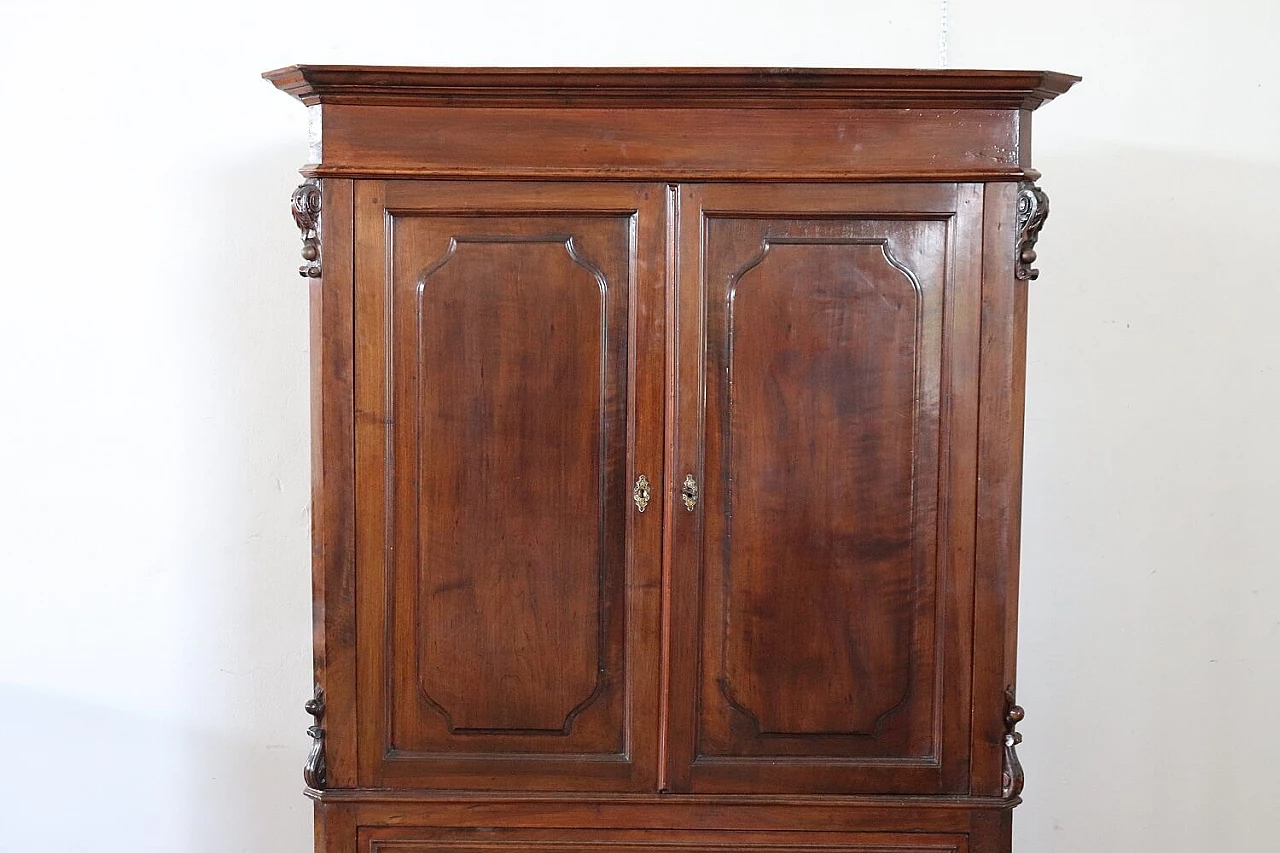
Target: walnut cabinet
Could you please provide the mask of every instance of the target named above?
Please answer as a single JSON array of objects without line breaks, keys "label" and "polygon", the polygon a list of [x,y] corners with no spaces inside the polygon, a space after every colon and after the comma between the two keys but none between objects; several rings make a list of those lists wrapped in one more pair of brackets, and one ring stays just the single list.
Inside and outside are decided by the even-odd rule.
[{"label": "walnut cabinet", "polygon": [[1029,164],[1031,112],[1077,78],[1042,72],[695,69],[456,69],[296,66],[264,75],[309,107],[312,154],[293,202],[312,299],[315,677],[306,792],[315,801],[317,853],[824,851],[831,853],[1007,853],[1021,782],[1014,683],[1026,289],[1048,203]]}]

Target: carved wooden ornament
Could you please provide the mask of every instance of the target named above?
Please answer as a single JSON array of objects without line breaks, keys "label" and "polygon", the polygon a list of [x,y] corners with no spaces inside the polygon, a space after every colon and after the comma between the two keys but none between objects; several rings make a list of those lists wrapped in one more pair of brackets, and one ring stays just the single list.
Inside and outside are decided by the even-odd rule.
[{"label": "carved wooden ornament", "polygon": [[299,275],[308,278],[318,278],[321,274],[321,260],[319,234],[319,220],[321,205],[321,192],[318,181],[314,179],[309,179],[297,187],[292,196],[291,204],[294,220],[301,233],[303,244],[301,254],[304,262],[299,268]]},{"label": "carved wooden ornament", "polygon": [[1020,796],[1024,786],[1024,772],[1015,749],[1022,741],[1022,735],[1015,730],[1016,725],[1025,718],[1025,710],[1016,704],[1014,691],[1010,688],[1005,692],[1007,710],[1005,720],[1004,751],[1004,766],[1002,778],[1002,794],[1004,798],[1011,799]]},{"label": "carved wooden ornament", "polygon": [[1016,250],[1015,275],[1018,280],[1035,281],[1039,275],[1039,270],[1032,267],[1037,257],[1034,247],[1049,213],[1049,198],[1038,186],[1028,183],[1022,185],[1018,196],[1017,207],[1018,235]]},{"label": "carved wooden ornament", "polygon": [[313,698],[307,701],[304,706],[305,711],[314,717],[314,723],[306,730],[312,739],[312,744],[304,768],[304,780],[310,788],[320,790],[326,788],[326,766],[324,744],[325,732],[321,725],[325,710],[325,699],[323,690],[317,682]]}]

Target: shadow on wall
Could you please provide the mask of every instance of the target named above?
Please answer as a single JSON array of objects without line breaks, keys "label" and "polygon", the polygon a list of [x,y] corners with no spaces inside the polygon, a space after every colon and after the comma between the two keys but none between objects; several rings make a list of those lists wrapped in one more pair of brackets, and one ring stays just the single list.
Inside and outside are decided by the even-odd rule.
[{"label": "shadow on wall", "polygon": [[[68,300],[106,293],[75,310],[102,314],[81,324],[65,349],[87,363],[64,375],[42,363],[48,383],[72,402],[67,455],[91,479],[109,471],[115,479],[78,485],[55,504],[62,540],[50,539],[36,558],[0,563],[26,580],[48,578],[51,620],[29,623],[15,656],[14,680],[0,677],[0,851],[217,853],[310,849],[310,805],[301,794],[301,769],[309,744],[302,704],[310,694],[307,290],[297,273],[298,241],[288,204],[302,150],[250,151],[231,138],[224,153],[183,160],[162,155],[94,172],[84,193],[122,202],[94,223],[98,263],[90,277],[77,270],[30,281],[33,286],[60,290]],[[31,317],[58,338],[60,317]],[[110,463],[93,468],[95,454]]]},{"label": "shadow on wall", "polygon": [[26,777],[6,794],[4,837],[0,849],[15,851],[127,850],[172,853],[244,850],[309,850],[309,811],[300,792],[298,749],[275,750],[252,738],[235,739],[158,716],[148,717],[90,704],[73,697],[21,690],[8,685],[0,687],[0,728],[5,734],[5,766],[25,768]]},{"label": "shadow on wall", "polygon": [[[158,717],[144,718],[109,707],[95,706],[74,697],[37,692],[6,685],[0,687],[0,728],[5,734],[5,764],[23,769],[28,777],[6,793],[5,813],[22,818],[5,829],[6,850],[45,850],[51,839],[55,849],[65,849],[57,839],[72,836],[83,842],[89,829],[109,834],[114,828],[135,835],[145,827],[159,839],[182,838],[187,816],[171,807],[172,791],[185,785],[193,758],[236,753],[210,733],[195,733]],[[49,808],[53,798],[66,803],[60,812]],[[158,849],[141,840],[140,849]]]},{"label": "shadow on wall", "polygon": [[297,274],[299,238],[288,207],[304,152],[291,148],[236,162],[208,165],[205,222],[196,223],[200,274],[185,325],[203,337],[190,350],[193,377],[212,377],[208,385],[187,389],[192,411],[207,419],[187,451],[186,467],[193,479],[181,500],[188,502],[186,540],[209,548],[197,559],[202,570],[185,575],[183,612],[190,614],[182,639],[186,659],[202,666],[179,667],[192,718],[204,721],[207,729],[174,745],[170,784],[182,792],[184,852],[198,853],[311,849],[310,803],[302,795],[301,769],[310,743],[303,731],[310,721],[301,708],[311,691],[309,403],[307,368],[308,284]]},{"label": "shadow on wall", "polygon": [[1041,851],[1269,850],[1259,822],[1232,820],[1248,802],[1265,814],[1280,792],[1265,770],[1280,759],[1280,745],[1261,756],[1256,739],[1209,736],[1222,730],[1224,700],[1233,708],[1233,731],[1269,731],[1262,709],[1280,703],[1280,689],[1251,673],[1280,670],[1274,627],[1258,605],[1259,588],[1275,590],[1271,531],[1280,508],[1280,455],[1274,437],[1280,422],[1280,348],[1273,326],[1280,313],[1280,291],[1257,263],[1256,251],[1274,245],[1268,211],[1280,195],[1280,169],[1275,161],[1215,159],[1193,153],[1116,147],[1055,150],[1039,159],[1053,211],[1038,246],[1043,277],[1031,286],[1019,698],[1028,711],[1022,755],[1028,778],[1026,801],[1015,822],[1021,847]]}]

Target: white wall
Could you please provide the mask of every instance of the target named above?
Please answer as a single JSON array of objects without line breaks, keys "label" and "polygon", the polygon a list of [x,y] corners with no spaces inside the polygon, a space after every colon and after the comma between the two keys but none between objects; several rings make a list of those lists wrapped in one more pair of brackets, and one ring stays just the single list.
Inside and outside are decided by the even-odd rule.
[{"label": "white wall", "polygon": [[299,794],[309,676],[306,286],[296,275],[298,241],[286,205],[305,151],[304,110],[257,78],[260,71],[295,62],[470,64],[938,65],[944,43],[952,67],[1044,67],[1085,75],[1086,83],[1036,115],[1036,160],[1054,204],[1032,293],[1020,695],[1029,786],[1016,820],[1019,849],[1028,853],[1264,853],[1280,838],[1280,740],[1270,719],[1280,700],[1280,578],[1271,539],[1280,516],[1280,288],[1270,267],[1280,186],[1280,92],[1271,71],[1280,14],[1271,0],[1085,0],[1049,4],[951,0],[945,28],[940,0],[638,3],[403,2],[41,3],[6,0],[0,7],[0,729],[0,851],[302,852],[310,846],[309,804]]}]

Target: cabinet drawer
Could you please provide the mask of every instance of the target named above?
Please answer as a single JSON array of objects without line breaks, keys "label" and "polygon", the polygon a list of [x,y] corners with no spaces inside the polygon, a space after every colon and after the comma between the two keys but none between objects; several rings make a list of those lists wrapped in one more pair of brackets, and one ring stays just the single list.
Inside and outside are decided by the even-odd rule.
[{"label": "cabinet drawer", "polygon": [[746,850],[752,853],[911,853],[968,853],[967,836],[948,834],[894,833],[775,832],[573,829],[540,829],[438,828],[422,827],[362,829],[359,833],[358,853],[705,853]]}]

